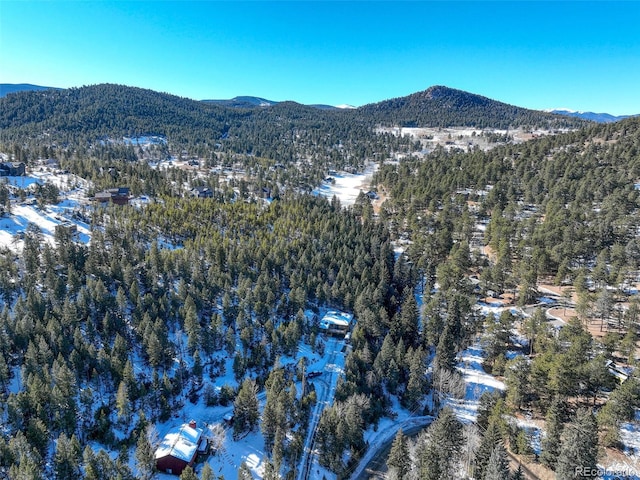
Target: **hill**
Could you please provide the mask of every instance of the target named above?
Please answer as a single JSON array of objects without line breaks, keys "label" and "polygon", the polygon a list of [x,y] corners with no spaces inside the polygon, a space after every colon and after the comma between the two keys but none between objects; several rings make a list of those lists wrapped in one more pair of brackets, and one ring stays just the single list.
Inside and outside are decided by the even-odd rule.
[{"label": "hill", "polygon": [[226,107],[237,108],[244,108],[267,107],[274,105],[279,102],[268,100],[263,98],[251,96],[238,96],[231,99],[225,100],[226,99],[218,100],[202,100],[202,102]]},{"label": "hill", "polygon": [[27,91],[31,91],[54,90],[58,88],[53,87],[42,86],[30,84],[0,84],[0,98],[4,97],[9,94],[18,92]]},{"label": "hill", "polygon": [[[249,96],[238,96],[231,99],[201,100],[202,102],[226,107],[233,108],[259,108],[270,107],[282,102],[273,101],[259,97]],[[354,107],[335,106],[323,104],[311,104],[310,106],[322,110],[332,110],[342,108],[352,108]]]},{"label": "hill", "polygon": [[[196,101],[168,94],[140,88],[109,84],[103,84],[65,90],[24,91],[0,99],[0,127],[4,141],[42,138],[44,132],[47,139],[56,141],[90,143],[104,137],[146,134],[162,135],[175,144],[205,143],[214,144],[223,138],[246,132],[249,126],[253,133],[271,129],[275,124],[298,129],[318,128],[322,124],[325,133],[335,135],[337,126],[350,131],[357,126],[361,133],[363,125],[369,130],[380,124],[395,126],[467,126],[504,129],[521,126],[549,128],[574,128],[587,124],[583,120],[529,110],[509,105],[474,94],[439,86],[404,97],[388,100],[354,109],[320,108],[301,105],[294,102],[274,102],[257,97],[240,97],[227,101]],[[284,106],[278,110],[255,108],[256,105]],[[243,141],[252,143],[254,139],[244,137]]]},{"label": "hill", "polygon": [[389,126],[398,125],[408,127],[435,127],[464,126],[480,128],[496,128],[505,129],[517,127],[572,128],[586,124],[586,122],[548,113],[532,110],[510,105],[478,95],[442,86],[434,86],[424,91],[401,97],[363,106],[357,109],[358,115]]},{"label": "hill", "polygon": [[8,96],[0,100],[0,125],[3,140],[39,136],[44,132],[53,140],[72,142],[94,142],[102,137],[144,134],[164,135],[179,143],[192,136],[199,138],[220,138],[227,127],[228,122],[232,122],[242,115],[238,112],[167,94],[145,89],[109,84],[61,90],[31,91]]},{"label": "hill", "polygon": [[575,111],[564,109],[556,109],[548,111],[552,113],[579,118],[599,123],[607,123],[616,122],[630,117],[630,115],[625,115],[617,116],[606,113],[599,113],[580,111]]}]

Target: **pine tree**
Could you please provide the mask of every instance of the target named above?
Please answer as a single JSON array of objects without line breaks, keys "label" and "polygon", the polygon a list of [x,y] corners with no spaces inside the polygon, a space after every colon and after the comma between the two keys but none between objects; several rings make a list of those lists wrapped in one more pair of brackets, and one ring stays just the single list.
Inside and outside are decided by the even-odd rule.
[{"label": "pine tree", "polygon": [[259,417],[259,412],[257,396],[257,387],[254,381],[248,378],[243,381],[242,385],[234,402],[234,437],[237,438],[241,435],[252,431],[258,423]]},{"label": "pine tree", "polygon": [[528,360],[522,356],[519,356],[507,362],[505,369],[505,382],[508,388],[507,393],[507,402],[515,408],[520,409],[526,400],[530,383],[530,365]]},{"label": "pine tree", "polygon": [[403,396],[403,403],[413,410],[414,408],[418,407],[420,401],[426,392],[427,381],[425,374],[425,357],[422,349],[420,346],[411,356],[409,368],[409,377],[404,395]]},{"label": "pine tree", "polygon": [[118,390],[116,396],[116,406],[118,415],[118,419],[126,423],[129,419],[131,414],[131,409],[128,389],[126,383],[122,380],[119,385]]},{"label": "pine tree", "polygon": [[272,450],[272,457],[275,470],[279,471],[282,465],[282,462],[284,458],[284,433],[282,428],[278,426],[276,433]]},{"label": "pine tree", "polygon": [[505,447],[501,444],[497,444],[493,450],[489,459],[483,479],[486,480],[502,480],[509,479],[509,463]]},{"label": "pine tree", "polygon": [[392,444],[390,452],[387,461],[387,465],[395,469],[398,479],[401,480],[407,476],[411,468],[411,463],[406,439],[401,428],[397,433]]},{"label": "pine tree", "polygon": [[152,478],[155,468],[155,456],[154,447],[151,443],[150,439],[150,435],[153,430],[153,426],[150,425],[140,433],[136,446],[135,457],[137,470],[139,475],[142,480],[148,480]]},{"label": "pine tree", "polygon": [[490,460],[496,446],[503,444],[503,439],[497,421],[492,417],[483,436],[477,451],[476,450],[475,469],[474,474],[475,478],[483,478],[488,466]]},{"label": "pine tree", "polygon": [[284,371],[280,366],[279,362],[276,358],[276,362],[265,384],[266,392],[266,400],[262,415],[261,429],[265,443],[265,448],[268,450],[272,449],[275,436],[278,428],[284,428],[286,420],[286,415],[283,420],[282,410],[278,408],[281,406],[280,395],[284,390]]},{"label": "pine tree", "polygon": [[434,362],[437,368],[448,371],[453,371],[456,365],[456,339],[453,332],[454,328],[448,318],[442,334],[440,337],[436,350],[436,354]]},{"label": "pine tree", "polygon": [[421,448],[419,452],[419,478],[422,480],[440,480],[448,477],[442,472],[442,468],[439,448],[434,441],[427,439],[425,444]]},{"label": "pine tree", "polygon": [[201,476],[201,480],[215,480],[215,476],[211,467],[209,463],[207,463],[209,462],[205,463],[202,469]]},{"label": "pine tree", "polygon": [[73,480],[81,477],[80,466],[80,459],[82,451],[79,443],[74,434],[70,439],[63,433],[61,433],[56,443],[56,448],[53,461],[54,465],[54,469],[57,480]]},{"label": "pine tree", "polygon": [[427,431],[426,439],[422,446],[418,448],[417,454],[420,462],[420,478],[426,480],[437,480],[455,477],[461,450],[464,441],[463,436],[462,425],[457,419],[450,408],[446,407],[440,411],[437,419],[433,422]]},{"label": "pine tree", "polygon": [[592,413],[584,409],[579,409],[576,413],[575,418],[566,426],[557,463],[557,467],[556,472],[558,480],[566,480],[578,478],[595,478],[597,471],[598,432],[596,419]]},{"label": "pine tree", "polygon": [[419,317],[417,304],[413,293],[408,288],[408,293],[402,305],[400,316],[400,326],[401,330],[400,334],[406,346],[417,346],[420,340],[418,325]]},{"label": "pine tree", "polygon": [[179,478],[181,480],[198,480],[198,478],[191,466],[187,465],[183,471],[182,472]]},{"label": "pine tree", "polygon": [[540,459],[541,463],[554,470],[556,466],[561,446],[561,436],[564,428],[565,406],[563,401],[559,399],[555,399],[547,412],[546,421],[546,435],[541,442],[541,452]]},{"label": "pine tree", "polygon": [[520,463],[518,466],[518,469],[515,471],[511,477],[511,480],[525,480],[524,472],[523,471],[522,466]]}]

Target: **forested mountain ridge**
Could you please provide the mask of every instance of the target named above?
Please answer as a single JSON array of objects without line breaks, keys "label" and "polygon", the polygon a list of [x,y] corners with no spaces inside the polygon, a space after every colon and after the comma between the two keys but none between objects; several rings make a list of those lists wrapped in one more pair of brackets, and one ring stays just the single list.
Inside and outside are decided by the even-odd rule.
[{"label": "forested mountain ridge", "polygon": [[[246,123],[253,123],[260,129],[268,132],[270,125],[282,122],[292,129],[301,130],[312,128],[318,133],[325,131],[320,126],[327,125],[349,130],[357,127],[359,135],[374,128],[378,124],[404,126],[474,126],[480,128],[505,128],[521,126],[555,128],[573,128],[584,125],[585,121],[515,107],[464,92],[444,87],[433,87],[423,92],[354,109],[322,109],[300,105],[294,102],[279,102],[268,108],[253,109],[231,108],[205,102],[201,102],[144,89],[110,84],[102,84],[64,90],[51,90],[35,92],[21,92],[0,99],[0,128],[3,142],[25,137],[40,144],[45,142],[72,143],[92,143],[106,136],[116,137],[149,134],[162,135],[175,145],[204,144],[211,147],[225,139],[242,136],[242,142],[259,144],[260,131],[247,130]],[[345,134],[346,140],[352,138]]]},{"label": "forested mountain ridge", "polygon": [[35,91],[48,90],[52,89],[55,90],[59,88],[53,87],[44,86],[29,84],[14,84],[4,83],[0,85],[0,98],[1,98],[9,94],[24,91]]},{"label": "forested mountain ridge", "polygon": [[133,87],[109,84],[61,90],[16,93],[1,100],[0,127],[4,141],[19,137],[31,138],[46,134],[53,141],[80,142],[84,140],[92,143],[109,136],[152,134],[170,137],[178,144],[182,141],[186,130],[201,141],[219,139],[230,123],[242,117],[242,112],[222,108],[171,95]]},{"label": "forested mountain ridge", "polygon": [[104,143],[119,142],[126,136],[160,135],[166,139],[172,152],[188,151],[190,155],[206,158],[221,154],[268,158],[273,161],[288,163],[302,159],[333,163],[332,169],[364,164],[367,151],[387,151],[391,143],[409,145],[410,140],[375,134],[373,128],[344,110],[324,110],[291,102],[281,102],[269,108],[253,109],[230,108],[191,100],[149,90],[108,84],[59,91],[23,92],[0,99],[0,141],[6,144],[18,143],[22,148],[38,152],[40,147],[51,147],[81,154],[96,155],[89,149],[103,149]]},{"label": "forested mountain ridge", "polygon": [[248,96],[238,96],[231,99],[212,99],[202,100],[203,103],[213,104],[227,107],[240,108],[245,108],[268,107],[280,103],[275,101],[265,99],[260,97]]},{"label": "forested mountain ridge", "polygon": [[478,95],[442,86],[433,86],[426,90],[409,95],[363,106],[357,109],[357,113],[363,117],[389,126],[394,125],[410,127],[432,127],[465,126],[480,128],[494,128],[507,129],[516,127],[543,128],[574,128],[588,124],[588,122],[547,113],[513,106]]},{"label": "forested mountain ridge", "polygon": [[606,113],[599,113],[580,111],[575,111],[563,109],[550,109],[548,113],[553,113],[568,116],[580,118],[587,120],[593,121],[599,123],[608,123],[615,122],[634,116],[639,116],[637,115],[621,115],[617,116]]}]

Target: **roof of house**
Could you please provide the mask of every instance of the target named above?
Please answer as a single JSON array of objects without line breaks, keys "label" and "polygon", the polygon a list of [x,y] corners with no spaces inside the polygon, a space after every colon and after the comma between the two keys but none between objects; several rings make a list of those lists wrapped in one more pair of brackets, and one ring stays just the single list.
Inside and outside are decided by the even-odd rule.
[{"label": "roof of house", "polygon": [[348,327],[353,317],[352,314],[347,313],[343,312],[333,311],[328,311],[323,317],[320,321],[320,328],[328,329],[331,326],[337,326]]},{"label": "roof of house", "polygon": [[167,433],[163,439],[155,453],[155,459],[171,456],[180,459],[188,463],[192,460],[197,450],[200,443],[203,431],[201,428],[192,428],[187,424],[183,424],[182,426],[174,428]]},{"label": "roof of house", "polygon": [[98,192],[95,194],[95,198],[98,199],[103,199],[110,200],[112,195],[111,194],[111,193],[104,191],[106,192]]}]

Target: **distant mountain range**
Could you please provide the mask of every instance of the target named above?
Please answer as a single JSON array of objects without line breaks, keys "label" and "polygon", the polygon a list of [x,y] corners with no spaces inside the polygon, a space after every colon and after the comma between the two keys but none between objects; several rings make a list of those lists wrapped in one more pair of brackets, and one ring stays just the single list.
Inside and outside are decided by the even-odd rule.
[{"label": "distant mountain range", "polygon": [[551,109],[553,110],[546,110],[551,113],[574,117],[592,121],[599,123],[610,123],[619,121],[632,116],[639,116],[637,115],[628,115],[616,116],[606,113],[598,113],[581,111],[577,111],[566,109]]},{"label": "distant mountain range", "polygon": [[[233,108],[245,108],[268,107],[275,105],[282,102],[275,101],[253,96],[240,96],[230,99],[202,100],[202,102]],[[323,110],[346,109],[352,109],[357,108],[350,105],[344,104],[336,106],[321,104],[312,104],[308,106]]]},{"label": "distant mountain range", "polygon": [[[481,96],[441,86],[434,86],[425,91],[404,97],[384,101],[362,107],[371,113],[389,108],[395,109],[399,107],[407,113],[407,110],[413,110],[416,103],[421,104],[425,98],[432,100],[431,104],[437,103],[437,99],[451,101],[453,92],[457,96],[456,101],[449,106],[468,108],[472,105],[483,107],[488,106],[487,102],[501,103]],[[275,101],[255,96],[238,96],[231,99],[206,99],[201,102],[229,108],[251,109],[261,107],[270,107],[284,102]],[[559,108],[546,110],[545,113],[549,113],[577,118],[598,123],[612,123],[635,115],[627,115],[617,116],[606,113],[595,113]],[[59,88],[24,83],[26,84],[0,84],[0,99],[11,93],[26,91],[63,90]],[[347,104],[343,104],[335,106],[322,104],[313,104],[308,106],[322,110],[355,110],[359,108]],[[407,123],[413,123],[410,118]],[[506,106],[513,108],[520,108],[510,106]]]},{"label": "distant mountain range", "polygon": [[533,129],[571,129],[588,125],[586,120],[517,107],[474,94],[442,86],[435,86],[421,92],[356,108],[302,105],[291,101],[275,102],[259,97],[239,97],[229,100],[199,101],[146,89],[115,84],[102,84],[61,90],[40,87],[33,91],[15,92],[0,98],[0,137],[5,141],[23,141],[27,138],[36,143],[43,141],[85,144],[107,137],[115,138],[134,135],[161,135],[173,144],[233,143],[235,149],[259,156],[293,132],[308,135],[307,143],[317,143],[320,137],[331,143],[341,143],[369,141],[376,126],[405,127],[462,127],[498,129],[522,128]]},{"label": "distant mountain range", "polygon": [[53,89],[58,91],[60,89],[53,87],[42,86],[30,84],[0,84],[0,98],[4,98],[7,94],[14,93],[24,91],[38,91],[49,90]]},{"label": "distant mountain range", "polygon": [[210,100],[202,100],[202,102],[226,107],[239,108],[270,107],[280,102],[265,99],[260,97],[248,96],[238,96],[231,99],[225,100],[226,99]]}]

